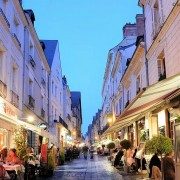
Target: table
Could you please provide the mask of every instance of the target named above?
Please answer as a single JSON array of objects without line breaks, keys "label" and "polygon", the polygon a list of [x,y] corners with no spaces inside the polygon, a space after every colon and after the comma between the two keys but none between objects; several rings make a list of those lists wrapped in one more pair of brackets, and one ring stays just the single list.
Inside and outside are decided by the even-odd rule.
[{"label": "table", "polygon": [[13,171],[13,169],[16,173],[17,175],[18,173],[18,171],[23,172],[25,171],[25,169],[23,165],[15,164],[17,165],[11,165],[3,164],[3,168],[4,167],[6,171]]}]

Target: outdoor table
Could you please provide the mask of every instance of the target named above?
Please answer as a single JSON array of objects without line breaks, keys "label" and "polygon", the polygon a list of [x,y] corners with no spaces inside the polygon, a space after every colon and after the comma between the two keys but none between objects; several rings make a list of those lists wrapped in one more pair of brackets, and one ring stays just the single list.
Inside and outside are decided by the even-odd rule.
[{"label": "outdoor table", "polygon": [[16,173],[17,175],[18,173],[18,171],[23,172],[25,171],[25,169],[23,165],[16,164],[14,165],[3,164],[3,168],[4,167],[6,171],[15,171]]}]

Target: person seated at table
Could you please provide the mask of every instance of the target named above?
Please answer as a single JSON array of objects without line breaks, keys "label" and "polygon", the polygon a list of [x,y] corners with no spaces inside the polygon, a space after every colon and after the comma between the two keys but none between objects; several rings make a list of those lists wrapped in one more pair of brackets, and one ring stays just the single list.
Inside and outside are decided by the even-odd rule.
[{"label": "person seated at table", "polygon": [[123,166],[122,158],[124,154],[124,153],[121,147],[115,157],[114,164],[115,167],[122,166]]},{"label": "person seated at table", "polygon": [[16,149],[13,148],[12,150],[11,148],[7,156],[6,161],[7,164],[11,164],[12,165],[17,164],[21,164],[21,160],[20,159],[17,155],[16,153]]},{"label": "person seated at table", "polygon": [[6,146],[4,146],[0,152],[0,161],[4,163],[6,162],[6,161],[8,150]]}]

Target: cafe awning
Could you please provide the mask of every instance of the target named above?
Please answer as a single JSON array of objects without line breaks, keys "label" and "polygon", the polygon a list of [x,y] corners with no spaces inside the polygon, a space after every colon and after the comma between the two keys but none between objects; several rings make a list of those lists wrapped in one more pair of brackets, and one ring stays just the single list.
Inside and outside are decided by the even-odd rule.
[{"label": "cafe awning", "polygon": [[140,96],[131,103],[128,106],[122,114],[118,117],[117,118],[115,123],[103,133],[102,137],[103,136],[110,133],[119,131],[120,130],[124,127],[128,126],[137,120],[141,118],[148,112],[154,111],[154,110],[158,108],[163,107],[167,104],[166,99],[173,94],[177,92],[179,92],[180,86],[180,74],[177,75],[172,77],[161,81],[155,84],[148,87],[147,88],[144,92],[142,92]]}]

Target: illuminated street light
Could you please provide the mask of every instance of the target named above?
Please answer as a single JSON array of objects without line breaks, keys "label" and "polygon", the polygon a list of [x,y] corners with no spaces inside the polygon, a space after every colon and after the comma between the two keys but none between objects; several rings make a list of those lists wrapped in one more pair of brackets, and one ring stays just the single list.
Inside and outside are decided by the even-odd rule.
[{"label": "illuminated street light", "polygon": [[30,116],[27,118],[28,122],[32,123],[34,121],[34,117],[32,116]]}]

